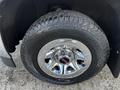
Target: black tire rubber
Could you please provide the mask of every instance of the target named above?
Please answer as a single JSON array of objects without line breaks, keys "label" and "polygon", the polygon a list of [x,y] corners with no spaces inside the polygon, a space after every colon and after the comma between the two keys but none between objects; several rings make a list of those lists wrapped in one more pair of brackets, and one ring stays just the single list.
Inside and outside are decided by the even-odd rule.
[{"label": "black tire rubber", "polygon": [[[30,27],[25,36],[21,47],[21,53],[22,61],[26,69],[32,74],[36,77],[41,80],[47,81],[55,84],[59,84],[66,85],[75,83],[83,81],[88,79],[95,75],[103,68],[106,63],[107,59],[109,56],[109,44],[107,39],[104,33],[98,25],[91,19],[87,16],[78,12],[74,11],[64,10],[63,11],[59,11],[48,13],[48,14],[43,16],[39,19]],[[74,78],[67,79],[55,78],[48,75],[41,70],[38,65],[37,60],[37,56],[40,49],[46,44],[51,41],[60,38],[69,38],[78,40],[84,43],[90,50],[92,54],[92,63],[88,69],[87,71],[86,71],[81,75]]]}]

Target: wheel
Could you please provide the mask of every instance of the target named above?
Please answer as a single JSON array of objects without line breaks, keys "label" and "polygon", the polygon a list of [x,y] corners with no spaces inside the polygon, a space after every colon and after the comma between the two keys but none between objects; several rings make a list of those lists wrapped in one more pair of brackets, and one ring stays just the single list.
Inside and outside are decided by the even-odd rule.
[{"label": "wheel", "polygon": [[88,79],[92,77],[98,73],[104,66],[106,63],[107,59],[109,56],[109,44],[107,39],[104,33],[98,25],[91,19],[87,16],[81,13],[74,11],[66,10],[62,10],[64,11],[57,11],[49,13],[48,14],[43,16],[39,19],[30,27],[25,36],[21,47],[21,53],[22,61],[26,69],[32,74],[36,77],[41,80],[47,81],[56,84],[60,84],[64,85],[71,84],[83,81]]}]

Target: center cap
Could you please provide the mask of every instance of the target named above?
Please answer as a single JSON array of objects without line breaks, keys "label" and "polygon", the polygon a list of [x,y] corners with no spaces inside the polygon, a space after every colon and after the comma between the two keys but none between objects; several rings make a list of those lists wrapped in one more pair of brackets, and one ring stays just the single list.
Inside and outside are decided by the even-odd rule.
[{"label": "center cap", "polygon": [[60,63],[64,64],[68,64],[70,61],[67,57],[63,57],[60,59]]}]

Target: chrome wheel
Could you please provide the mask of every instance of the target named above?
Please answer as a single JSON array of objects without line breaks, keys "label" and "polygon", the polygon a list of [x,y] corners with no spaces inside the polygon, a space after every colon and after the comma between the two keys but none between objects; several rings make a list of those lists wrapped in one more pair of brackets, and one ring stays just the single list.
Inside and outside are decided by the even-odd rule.
[{"label": "chrome wheel", "polygon": [[41,69],[42,70],[47,74],[53,77],[58,78],[72,78],[80,75],[86,71],[89,67],[91,63],[92,59],[92,56],[90,51],[87,46],[82,43],[79,41],[71,39],[56,39],[58,40],[54,40],[48,43],[44,46],[43,46],[39,52],[38,57],[38,62],[39,66]]}]

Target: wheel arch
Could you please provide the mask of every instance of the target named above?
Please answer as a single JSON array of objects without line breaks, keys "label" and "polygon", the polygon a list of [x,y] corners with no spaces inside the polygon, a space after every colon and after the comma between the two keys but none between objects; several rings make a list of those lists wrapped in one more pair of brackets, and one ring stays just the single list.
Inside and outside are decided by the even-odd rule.
[{"label": "wheel arch", "polygon": [[[118,76],[119,71],[118,66],[120,65],[117,65],[118,61],[120,62],[119,58],[120,38],[120,30],[119,32],[120,26],[120,13],[118,13],[120,10],[115,6],[117,2],[118,3],[120,4],[120,1],[115,0],[111,0],[111,2],[107,0],[51,0],[53,1],[49,0],[5,0],[1,3],[0,8],[0,14],[1,18],[0,20],[1,28],[1,32],[3,39],[3,41],[7,51],[9,52],[13,52],[15,51],[15,47],[18,43],[19,45],[19,40],[22,40],[25,33],[32,23],[41,16],[45,14],[50,11],[52,7],[50,6],[55,6],[59,5],[63,7],[63,9],[70,9],[82,12],[90,17],[99,24],[99,25],[103,30],[107,36],[110,43],[111,51],[111,56],[109,62],[109,66],[110,66],[113,73],[114,75],[114,71],[116,73],[115,76]],[[114,66],[113,64],[114,62]]]}]

